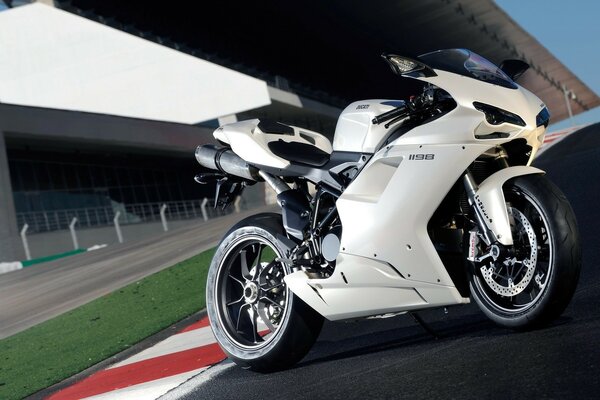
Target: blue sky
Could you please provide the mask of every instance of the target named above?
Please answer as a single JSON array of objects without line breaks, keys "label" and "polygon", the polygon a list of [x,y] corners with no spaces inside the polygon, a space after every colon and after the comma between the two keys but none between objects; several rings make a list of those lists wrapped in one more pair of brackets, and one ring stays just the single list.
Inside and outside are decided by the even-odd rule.
[{"label": "blue sky", "polygon": [[[503,9],[518,23],[533,36],[597,94],[600,92],[600,1],[596,0],[496,0],[497,4]],[[600,121],[600,106],[592,110],[575,116],[575,123],[579,124],[596,122]],[[571,125],[570,121],[566,120],[550,126],[550,131],[560,129]]]}]

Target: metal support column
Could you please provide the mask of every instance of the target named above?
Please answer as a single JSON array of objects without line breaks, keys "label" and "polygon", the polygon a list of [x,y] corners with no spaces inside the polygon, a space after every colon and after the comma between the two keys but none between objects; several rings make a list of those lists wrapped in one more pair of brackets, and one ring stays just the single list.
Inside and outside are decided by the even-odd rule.
[{"label": "metal support column", "polygon": [[570,102],[571,99],[575,99],[576,98],[574,93],[566,88],[566,86],[563,86],[563,91],[566,105],[570,120],[571,126],[575,126],[575,122],[574,119]]},{"label": "metal support column", "polygon": [[4,134],[0,129],[0,262],[7,262],[18,261],[23,258],[23,253],[20,248],[19,243],[19,231],[17,225],[17,221],[10,175],[9,170],[8,158],[5,143]]},{"label": "metal support column", "polygon": [[163,229],[166,233],[168,230],[168,226],[165,211],[166,213],[167,205],[165,204],[163,204],[160,209],[160,215],[162,223]]}]

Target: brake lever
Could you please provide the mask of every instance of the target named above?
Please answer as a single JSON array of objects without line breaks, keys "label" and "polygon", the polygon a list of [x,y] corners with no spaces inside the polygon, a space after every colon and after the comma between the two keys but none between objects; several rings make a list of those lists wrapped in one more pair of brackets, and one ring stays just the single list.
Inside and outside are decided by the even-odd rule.
[{"label": "brake lever", "polygon": [[408,108],[405,105],[398,107],[377,116],[376,116],[372,119],[372,123],[375,124],[380,124],[387,121],[391,119],[394,119],[403,114],[407,109]]}]

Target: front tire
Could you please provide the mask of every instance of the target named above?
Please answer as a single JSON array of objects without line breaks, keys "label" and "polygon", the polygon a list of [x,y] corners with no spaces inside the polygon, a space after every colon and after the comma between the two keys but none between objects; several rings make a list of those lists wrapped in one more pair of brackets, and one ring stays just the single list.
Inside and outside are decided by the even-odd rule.
[{"label": "front tire", "polygon": [[207,279],[207,311],[213,332],[223,351],[236,363],[242,367],[264,372],[286,369],[298,362],[306,355],[318,337],[323,321],[322,317],[289,290],[282,278],[291,272],[289,265],[276,261],[276,258],[285,258],[289,249],[278,237],[285,237],[281,216],[273,213],[265,213],[246,218],[231,229],[220,243],[212,260]]},{"label": "front tire", "polygon": [[568,305],[574,293],[578,281],[581,265],[581,252],[577,225],[573,210],[562,192],[542,175],[527,175],[508,182],[503,186],[512,225],[514,244],[513,254],[509,257],[490,262],[473,263],[470,275],[470,288],[472,297],[486,316],[501,326],[521,330],[538,328],[548,324],[559,316]]}]

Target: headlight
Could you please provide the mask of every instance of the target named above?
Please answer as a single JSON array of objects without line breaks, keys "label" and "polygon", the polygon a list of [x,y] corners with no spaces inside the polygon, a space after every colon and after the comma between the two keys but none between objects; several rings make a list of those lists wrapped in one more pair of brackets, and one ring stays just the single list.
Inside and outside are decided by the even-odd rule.
[{"label": "headlight", "polygon": [[486,120],[489,124],[494,125],[498,125],[506,122],[512,124],[520,126],[524,126],[526,125],[523,119],[519,116],[515,114],[499,108],[486,104],[478,102],[474,102],[473,104],[476,109],[481,112],[485,113]]}]

